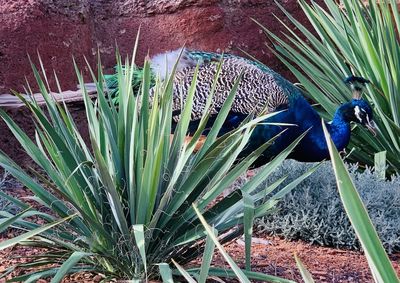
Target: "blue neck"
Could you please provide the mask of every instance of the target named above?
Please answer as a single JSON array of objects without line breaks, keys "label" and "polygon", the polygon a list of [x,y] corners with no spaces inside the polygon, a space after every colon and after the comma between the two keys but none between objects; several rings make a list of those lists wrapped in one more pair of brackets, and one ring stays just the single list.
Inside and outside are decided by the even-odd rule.
[{"label": "blue neck", "polygon": [[[322,127],[320,116],[309,104],[303,97],[297,97],[288,109],[266,120],[266,122],[271,122],[295,124],[298,126],[279,126],[264,124],[257,126],[252,135],[248,148],[244,151],[243,156],[245,156],[285,129],[286,130],[263,154],[255,163],[256,167],[262,165],[269,161],[274,156],[283,150],[300,135],[309,129],[308,133],[301,141],[289,157],[304,162],[314,162],[329,159],[329,153]],[[343,150],[348,144],[350,137],[350,123],[344,114],[346,112],[343,105],[337,110],[331,123],[326,123],[327,128],[335,145],[339,151]]]},{"label": "blue neck", "polygon": [[344,116],[342,112],[342,108],[338,108],[331,123],[326,126],[328,126],[328,130],[334,143],[336,147],[339,151],[343,150],[348,144],[350,139],[351,130],[350,125],[350,121],[347,121]]},{"label": "blue neck", "polygon": [[[293,155],[294,158],[300,161],[319,161],[329,158],[329,152],[323,131],[320,116],[311,107],[306,111],[303,107],[303,111],[308,112],[307,117],[309,118],[306,123],[301,122],[305,120],[297,119],[299,125],[304,125],[307,127],[301,126],[301,131],[306,131],[312,124],[312,128],[299,144],[298,149]],[[331,123],[326,123],[327,128],[334,143],[338,151],[342,151],[349,143],[351,130],[349,121],[347,121],[343,114],[343,108],[341,107],[337,109],[337,110]],[[303,117],[302,119],[307,119]]]}]

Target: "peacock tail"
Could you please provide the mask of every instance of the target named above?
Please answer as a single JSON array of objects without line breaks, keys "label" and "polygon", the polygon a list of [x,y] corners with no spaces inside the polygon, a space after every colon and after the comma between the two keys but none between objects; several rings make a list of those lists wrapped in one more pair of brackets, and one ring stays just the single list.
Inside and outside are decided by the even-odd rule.
[{"label": "peacock tail", "polygon": [[[119,97],[118,78],[118,74],[116,66],[115,69],[114,67],[115,72],[114,74],[110,74],[104,75],[104,77],[107,89],[107,94],[111,97],[114,104],[117,105],[119,104]],[[133,72],[132,81],[132,85],[133,93],[136,94],[140,90],[142,81],[144,75],[143,68],[136,66],[135,65]],[[155,82],[155,78],[154,74],[151,74],[151,87],[154,86]],[[122,70],[124,71],[124,67]]]}]

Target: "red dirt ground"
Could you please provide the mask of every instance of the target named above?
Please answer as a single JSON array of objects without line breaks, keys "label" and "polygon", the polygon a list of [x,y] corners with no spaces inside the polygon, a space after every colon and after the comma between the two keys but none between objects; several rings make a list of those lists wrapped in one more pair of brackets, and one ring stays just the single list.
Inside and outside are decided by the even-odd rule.
[{"label": "red dirt ground", "polygon": [[[363,254],[359,252],[320,247],[311,245],[300,241],[290,242],[277,238],[265,237],[264,239],[271,243],[267,245],[263,244],[253,244],[252,261],[252,266],[253,270],[267,274],[274,275],[293,280],[297,282],[302,282],[300,274],[296,266],[293,256],[294,252],[298,255],[312,274],[316,282],[342,283],[346,282],[359,283],[364,283],[373,282],[366,260]],[[0,273],[12,264],[24,262],[26,260],[13,258],[17,256],[32,255],[40,251],[21,247],[15,247],[0,252]],[[227,251],[239,265],[243,267],[244,261],[244,248],[240,243],[234,242],[225,246]],[[71,276],[62,282],[98,282],[103,278],[99,275],[84,273]],[[400,276],[400,255],[390,256],[394,266]],[[226,265],[219,253],[214,257],[214,264],[219,266]],[[49,282],[46,280],[41,280],[37,282]],[[0,237],[0,241],[5,239]]]},{"label": "red dirt ground", "polygon": [[[302,282],[300,274],[296,266],[293,255],[296,253],[308,269],[312,274],[316,282],[339,283],[349,282],[354,283],[368,283],[373,281],[365,256],[361,252],[321,247],[313,245],[300,241],[294,241],[292,242],[277,238],[261,235],[255,235],[252,248],[252,270],[293,280],[297,282]],[[41,250],[18,246],[15,247],[0,251],[0,274],[13,264],[26,262],[27,260],[19,257],[37,254]],[[244,250],[243,241],[240,239],[224,246],[225,248],[239,266],[244,267]],[[80,273],[69,277],[63,281],[67,283],[78,282],[98,282],[102,279],[101,275],[86,273]],[[8,187],[7,192],[17,196],[27,195],[26,190],[20,187],[10,189]],[[400,276],[400,254],[396,254],[391,256],[392,263]],[[217,251],[214,257],[213,264],[217,266],[227,266],[221,255]],[[0,236],[0,242],[9,238],[15,236],[13,231],[9,231],[7,235]],[[16,271],[9,275],[17,276],[21,274],[21,270]],[[42,279],[36,282],[42,283],[50,281]],[[0,283],[6,281],[0,279]],[[229,282],[236,282],[230,279]]]}]

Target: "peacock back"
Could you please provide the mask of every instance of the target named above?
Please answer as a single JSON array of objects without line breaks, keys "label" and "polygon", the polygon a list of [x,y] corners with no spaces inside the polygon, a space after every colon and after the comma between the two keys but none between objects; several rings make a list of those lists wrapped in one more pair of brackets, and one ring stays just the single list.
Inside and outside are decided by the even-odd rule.
[{"label": "peacock back", "polygon": [[[257,62],[229,54],[221,54],[206,52],[184,50],[177,68],[173,83],[174,93],[174,111],[178,112],[186,99],[189,89],[194,77],[196,65],[199,64],[192,116],[193,121],[199,119],[204,111],[208,96],[211,91],[214,80],[217,74],[220,61],[221,61],[221,69],[217,79],[215,92],[211,109],[211,114],[217,114],[228,96],[238,78],[241,77],[234,101],[230,112],[245,115],[252,113],[269,113],[290,107],[290,102],[302,95],[300,91],[294,86],[277,73]],[[154,72],[160,74],[171,66],[166,66],[160,62],[171,62],[173,58],[168,58],[169,53],[156,56],[152,60],[152,67]]]}]

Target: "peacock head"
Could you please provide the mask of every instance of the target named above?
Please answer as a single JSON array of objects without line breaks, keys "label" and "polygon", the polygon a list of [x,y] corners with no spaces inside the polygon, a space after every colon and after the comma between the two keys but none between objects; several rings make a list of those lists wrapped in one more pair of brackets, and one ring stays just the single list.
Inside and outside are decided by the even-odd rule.
[{"label": "peacock head", "polygon": [[349,102],[343,105],[339,109],[343,118],[348,122],[355,122],[360,124],[364,126],[374,135],[376,135],[376,126],[373,120],[373,111],[369,103],[365,100],[360,97],[362,93],[366,84],[370,82],[370,81],[362,77],[351,76],[345,79],[345,83],[349,84],[352,90],[353,94],[353,99]]}]

